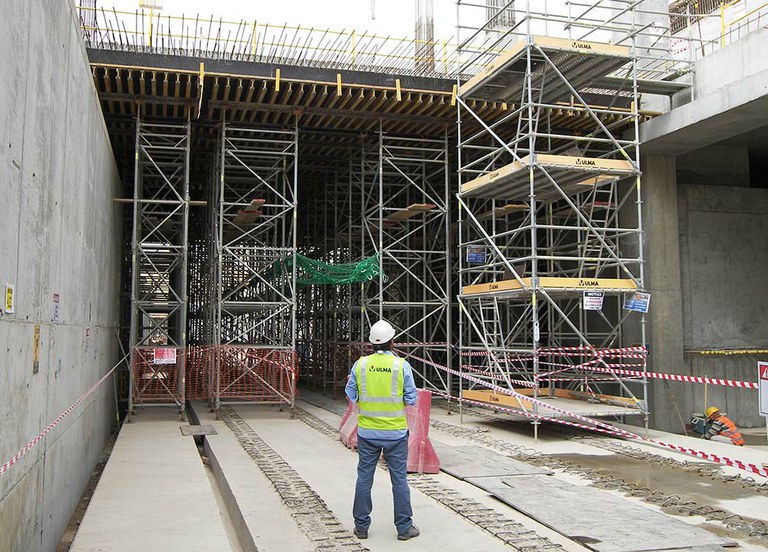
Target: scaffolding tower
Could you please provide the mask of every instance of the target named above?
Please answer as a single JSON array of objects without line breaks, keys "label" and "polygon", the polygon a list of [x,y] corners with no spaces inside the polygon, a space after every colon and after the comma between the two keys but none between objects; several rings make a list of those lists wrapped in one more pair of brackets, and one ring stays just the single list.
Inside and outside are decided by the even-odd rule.
[{"label": "scaffolding tower", "polygon": [[[612,369],[629,366],[645,372],[645,318],[646,296],[644,292],[639,140],[640,96],[643,87],[658,93],[677,69],[674,60],[659,60],[660,36],[639,53],[645,27],[639,23],[637,1],[569,3],[565,13],[541,13],[539,2],[516,0],[497,6],[481,24],[478,14],[463,15],[481,6],[459,1],[458,107],[460,371],[474,376],[469,384],[461,377],[461,398],[503,405],[537,425],[542,417],[559,418],[557,411],[541,410],[542,400],[585,399],[590,405],[579,412],[593,416],[642,415],[647,423],[646,379],[620,377]],[[506,115],[486,121],[471,106],[473,102],[505,102]],[[504,389],[515,391],[508,396],[496,392]],[[669,91],[680,84],[669,82]]]},{"label": "scaffolding tower", "polygon": [[[348,353],[349,323],[347,308],[349,301],[350,287],[360,284],[344,285],[303,285],[298,291],[297,347],[304,384],[311,389],[329,394],[334,398],[340,394],[349,368],[349,357],[337,358],[338,353]],[[344,165],[325,168],[324,174],[314,174],[318,184],[302,194],[301,211],[299,215],[302,229],[300,247],[301,252],[311,258],[332,265],[354,262],[359,258],[352,258],[345,239],[348,216],[348,175]],[[309,164],[316,168],[321,160],[309,160]],[[344,343],[343,351],[339,351],[340,342]],[[345,160],[335,159],[337,163]]]},{"label": "scaffolding tower", "polygon": [[276,403],[292,407],[295,399],[296,371],[296,273],[294,261],[297,247],[296,234],[298,133],[296,128],[251,127],[222,121],[219,140],[219,156],[215,170],[217,181],[211,188],[209,200],[213,243],[210,268],[213,291],[209,310],[211,333],[207,361],[212,367],[209,371],[208,394],[216,410],[223,400]]},{"label": "scaffolding tower", "polygon": [[[451,385],[450,376],[433,365],[451,366],[451,285],[449,199],[450,180],[447,129],[443,137],[415,137],[389,134],[380,130],[375,138],[362,141],[359,169],[352,174],[351,192],[359,196],[359,219],[350,225],[350,241],[359,240],[360,256],[378,255],[380,272],[378,279],[362,285],[352,296],[352,316],[356,311],[358,320],[353,329],[359,342],[366,342],[369,327],[383,317],[396,328],[395,342],[400,354],[411,362],[418,386],[447,392]],[[360,232],[354,236],[353,229]]]},{"label": "scaffolding tower", "polygon": [[145,120],[139,111],[136,123],[133,211],[130,349],[131,358],[129,412],[138,404],[172,404],[183,410],[185,399],[185,365],[187,310],[187,244],[188,240],[190,123],[182,124],[161,123]]}]

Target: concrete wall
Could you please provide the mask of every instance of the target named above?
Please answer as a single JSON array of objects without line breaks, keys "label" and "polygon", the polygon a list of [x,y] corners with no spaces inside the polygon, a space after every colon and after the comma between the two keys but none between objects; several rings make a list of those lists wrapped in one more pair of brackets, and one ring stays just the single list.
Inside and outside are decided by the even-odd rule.
[{"label": "concrete wall", "polygon": [[[765,272],[768,256],[768,190],[685,184],[678,185],[683,318],[684,322],[683,341],[686,350],[768,348],[768,335],[764,321],[768,306]],[[686,373],[752,381],[756,380],[756,356],[708,356],[686,355]],[[759,414],[756,391],[710,386],[706,402],[717,405],[742,427],[762,427],[765,422]],[[692,410],[703,411],[705,403],[703,385],[693,386]]]},{"label": "concrete wall", "polygon": [[742,187],[750,187],[750,159],[748,148],[743,146],[734,146],[712,145],[678,156],[676,160],[678,182],[702,185],[708,185]]},{"label": "concrete wall", "polygon": [[[649,155],[642,160],[643,174],[643,215],[646,287],[652,296],[648,318],[647,333],[650,353],[648,361],[650,371],[671,373],[684,373],[683,316],[681,298],[681,279],[677,193],[676,161],[674,156]],[[691,404],[691,390],[689,385],[679,384],[672,387],[661,381],[651,381],[648,396],[653,428],[681,432],[686,421],[685,407]]]},{"label": "concrete wall", "polygon": [[[115,331],[118,313],[120,211],[112,204],[118,188],[118,175],[84,49],[80,39],[77,18],[71,1],[5,0],[0,19],[0,259],[0,289],[13,282],[16,289],[15,313],[0,315],[0,462],[5,462],[94,384],[118,359]],[[54,550],[114,424],[114,391],[110,380],[59,424],[32,451],[0,478],[0,551],[27,552]],[[40,325],[38,368],[34,370],[34,326]],[[53,321],[53,294],[60,295],[59,321]]]}]

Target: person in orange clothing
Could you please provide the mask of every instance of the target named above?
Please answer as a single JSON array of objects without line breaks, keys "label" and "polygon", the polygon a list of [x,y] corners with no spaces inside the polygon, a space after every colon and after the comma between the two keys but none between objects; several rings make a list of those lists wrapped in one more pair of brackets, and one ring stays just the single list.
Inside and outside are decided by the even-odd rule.
[{"label": "person in orange clothing", "polygon": [[730,440],[734,445],[743,446],[744,442],[743,438],[733,421],[721,414],[718,408],[714,406],[710,406],[706,411],[707,421],[707,428],[702,437],[709,440],[716,436],[720,436]]}]

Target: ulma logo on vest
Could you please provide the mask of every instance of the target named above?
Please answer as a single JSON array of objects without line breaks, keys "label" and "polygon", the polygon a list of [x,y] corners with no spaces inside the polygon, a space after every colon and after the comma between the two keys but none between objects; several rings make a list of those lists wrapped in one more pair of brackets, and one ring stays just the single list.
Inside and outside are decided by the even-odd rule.
[{"label": "ulma logo on vest", "polygon": [[372,366],[367,369],[371,372],[382,372],[391,373],[392,369],[388,367],[382,367]]}]

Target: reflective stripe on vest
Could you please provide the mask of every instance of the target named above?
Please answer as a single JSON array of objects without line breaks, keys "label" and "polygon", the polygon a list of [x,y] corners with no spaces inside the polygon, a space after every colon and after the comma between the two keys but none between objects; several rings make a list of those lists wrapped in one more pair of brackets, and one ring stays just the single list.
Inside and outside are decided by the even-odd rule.
[{"label": "reflective stripe on vest", "polygon": [[404,382],[403,371],[404,360],[397,356],[379,353],[360,358],[356,367],[356,377],[358,385],[359,402],[360,410],[358,418],[358,426],[365,429],[390,430],[406,429],[407,425],[403,395]]},{"label": "reflective stripe on vest", "polygon": [[731,439],[733,444],[740,446],[744,444],[744,441],[741,434],[738,430],[735,424],[731,420],[726,417],[721,415],[717,421],[723,424],[725,427],[724,431],[720,434]]}]

